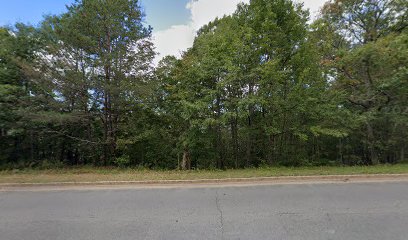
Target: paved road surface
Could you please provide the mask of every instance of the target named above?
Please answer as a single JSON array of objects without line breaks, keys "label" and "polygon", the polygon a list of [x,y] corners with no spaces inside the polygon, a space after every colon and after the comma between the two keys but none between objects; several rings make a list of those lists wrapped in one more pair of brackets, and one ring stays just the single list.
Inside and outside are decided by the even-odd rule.
[{"label": "paved road surface", "polygon": [[162,239],[188,240],[201,239],[270,239],[281,240],[285,239],[314,240],[323,239],[368,240],[379,240],[408,239],[408,182],[394,183],[312,184],[206,188],[139,189],[82,190],[26,192],[0,192],[0,240],[61,240]]}]

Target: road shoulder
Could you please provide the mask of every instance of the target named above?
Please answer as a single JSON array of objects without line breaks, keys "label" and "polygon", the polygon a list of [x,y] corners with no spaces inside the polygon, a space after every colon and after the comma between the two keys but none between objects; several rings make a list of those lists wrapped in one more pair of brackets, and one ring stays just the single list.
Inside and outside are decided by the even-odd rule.
[{"label": "road shoulder", "polygon": [[234,187],[247,186],[270,185],[301,184],[321,184],[344,183],[359,183],[392,182],[408,182],[408,174],[370,174],[366,175],[332,175],[310,176],[292,176],[270,177],[240,178],[214,179],[179,180],[164,180],[142,181],[106,181],[84,182],[59,182],[37,183],[4,183],[0,184],[0,191],[31,191],[76,190],[121,189],[134,189],[177,188],[191,188],[214,187]]}]

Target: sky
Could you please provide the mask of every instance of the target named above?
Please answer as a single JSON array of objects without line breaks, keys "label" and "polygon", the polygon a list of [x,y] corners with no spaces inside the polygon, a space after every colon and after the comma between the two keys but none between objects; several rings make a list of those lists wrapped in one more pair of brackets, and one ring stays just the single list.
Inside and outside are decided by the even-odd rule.
[{"label": "sky", "polygon": [[[156,51],[159,53],[155,60],[155,64],[163,57],[167,55],[174,55],[178,57],[193,44],[195,33],[201,26],[218,17],[231,14],[235,11],[236,5],[240,2],[248,3],[250,0],[140,0],[146,15],[146,24],[153,26],[152,40],[156,47]],[[17,22],[29,23],[35,25],[41,21],[44,15],[63,13],[66,9],[66,5],[74,2],[74,0],[1,0],[0,17],[0,25],[12,25]],[[320,7],[323,5],[326,0],[304,0],[304,7],[310,9],[312,18],[316,16]]]}]

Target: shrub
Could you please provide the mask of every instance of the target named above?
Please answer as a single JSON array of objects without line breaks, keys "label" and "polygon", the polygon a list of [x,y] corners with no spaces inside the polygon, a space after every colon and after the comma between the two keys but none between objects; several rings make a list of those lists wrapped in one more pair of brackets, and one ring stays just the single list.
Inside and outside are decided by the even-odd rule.
[{"label": "shrub", "polygon": [[125,155],[124,155],[120,157],[119,157],[114,160],[115,165],[116,165],[121,168],[124,168],[129,167],[131,161],[130,160],[129,156]]}]

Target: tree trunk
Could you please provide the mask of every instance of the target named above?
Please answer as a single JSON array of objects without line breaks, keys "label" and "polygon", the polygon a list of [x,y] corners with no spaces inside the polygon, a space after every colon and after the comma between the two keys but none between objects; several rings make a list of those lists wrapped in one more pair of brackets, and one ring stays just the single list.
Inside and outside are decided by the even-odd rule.
[{"label": "tree trunk", "polygon": [[231,137],[233,149],[233,157],[235,168],[237,168],[239,167],[238,160],[238,154],[239,156],[238,149],[238,132],[237,119],[235,118],[234,117],[231,121]]},{"label": "tree trunk", "polygon": [[[252,124],[254,112],[254,108],[252,104],[251,103],[248,107],[248,133],[247,140],[246,159],[246,166],[249,167],[251,166],[252,162],[252,140],[253,142],[252,135]],[[248,96],[250,97],[252,96],[254,91],[254,87],[252,83],[248,85],[250,86],[249,87]]]},{"label": "tree trunk", "polygon": [[191,168],[191,156],[189,150],[186,148],[185,147],[183,154],[183,156],[181,166],[182,170],[190,170]]},{"label": "tree trunk", "polygon": [[106,40],[104,48],[106,61],[104,64],[105,84],[104,89],[104,145],[104,165],[110,164],[111,159],[114,155],[116,150],[116,126],[113,114],[114,113],[112,103],[112,90],[111,92],[112,84],[112,65],[109,54],[110,55],[112,51],[110,30],[108,28],[106,31]]},{"label": "tree trunk", "polygon": [[268,163],[270,166],[274,165],[275,161],[274,157],[275,153],[275,137],[269,133],[268,138],[269,145],[267,149],[268,149]]},{"label": "tree trunk", "polygon": [[34,141],[33,130],[30,130],[30,156],[31,162],[34,162]]},{"label": "tree trunk", "polygon": [[343,165],[345,164],[344,160],[343,151],[343,142],[341,138],[339,139],[338,152],[338,156],[340,161]]},{"label": "tree trunk", "polygon": [[379,161],[377,153],[375,147],[375,143],[374,132],[372,127],[370,123],[367,123],[367,129],[368,143],[368,147],[370,159],[372,164],[375,165],[379,164]]},{"label": "tree trunk", "polygon": [[216,131],[216,141],[217,161],[217,168],[221,169],[224,168],[224,160],[223,162],[224,157],[224,153],[222,143],[222,133],[220,120],[221,118],[221,98],[219,94],[217,94],[216,101],[216,118],[217,122]]}]

